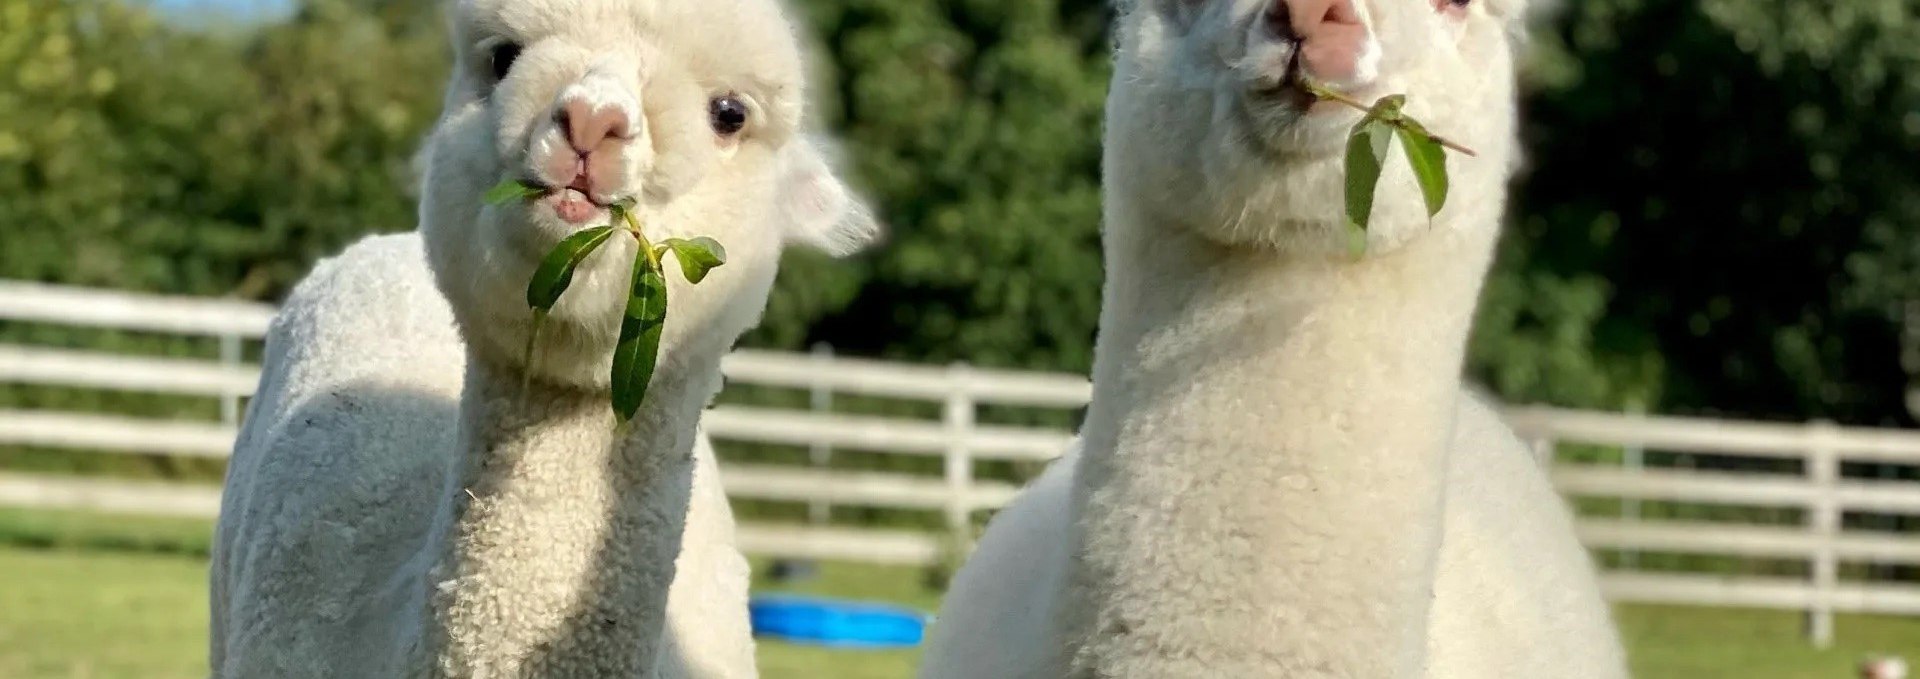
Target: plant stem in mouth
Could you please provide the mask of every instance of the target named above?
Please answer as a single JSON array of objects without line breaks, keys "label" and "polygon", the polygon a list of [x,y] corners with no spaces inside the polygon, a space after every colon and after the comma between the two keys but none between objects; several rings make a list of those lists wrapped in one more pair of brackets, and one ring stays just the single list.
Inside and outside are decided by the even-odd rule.
[{"label": "plant stem in mouth", "polygon": [[658,256],[654,251],[648,239],[643,235],[640,225],[630,209],[619,208],[616,212],[625,223],[627,229],[636,240],[641,250],[654,269],[659,269],[661,264]]},{"label": "plant stem in mouth", "polygon": [[[1337,102],[1365,113],[1374,113],[1373,107],[1344,94],[1318,84],[1309,79],[1302,77],[1298,81],[1307,92],[1317,99]],[[1477,157],[1476,153],[1467,147],[1421,129],[1414,131],[1448,148],[1473,157]],[[1388,121],[1395,123],[1397,127],[1407,128],[1396,121]]]}]

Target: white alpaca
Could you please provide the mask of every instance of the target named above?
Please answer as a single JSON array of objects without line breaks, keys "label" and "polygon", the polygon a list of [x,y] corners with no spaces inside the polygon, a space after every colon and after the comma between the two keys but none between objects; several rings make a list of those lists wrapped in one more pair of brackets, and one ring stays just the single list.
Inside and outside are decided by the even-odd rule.
[{"label": "white alpaca", "polygon": [[[696,420],[719,384],[718,364],[739,334],[759,320],[782,248],[798,242],[843,255],[871,241],[877,227],[800,130],[804,88],[799,44],[777,0],[625,0],[604,2],[467,0],[454,11],[456,58],[442,119],[427,143],[420,234],[368,238],[321,264],[292,294],[269,334],[263,378],[231,460],[211,575],[214,677],[754,677],[752,642],[746,615],[748,567],[733,545],[733,522]],[[728,247],[728,262],[693,287],[669,264],[670,312],[651,389],[635,420],[616,429],[607,378],[635,246],[621,235],[584,264],[545,326],[534,368],[522,362],[531,319],[523,291],[538,259],[565,234],[608,220],[604,205],[633,196],[649,237],[712,235]],[[551,187],[531,202],[487,207],[482,192],[511,177]]]},{"label": "white alpaca", "polygon": [[[1623,653],[1588,557],[1573,535],[1569,512],[1523,447],[1488,407],[1463,390],[1460,371],[1472,311],[1498,228],[1516,145],[1511,39],[1521,37],[1523,0],[1138,0],[1118,19],[1119,52],[1107,107],[1104,305],[1093,376],[1096,391],[1078,444],[997,517],[956,579],[930,632],[922,679],[1315,677],[1624,678]],[[1431,225],[1397,144],[1392,150],[1362,260],[1347,258],[1343,228],[1342,147],[1356,113],[1325,102],[1309,107],[1291,78],[1302,70],[1364,99],[1405,92],[1413,116],[1480,155],[1449,158],[1454,193]]]}]

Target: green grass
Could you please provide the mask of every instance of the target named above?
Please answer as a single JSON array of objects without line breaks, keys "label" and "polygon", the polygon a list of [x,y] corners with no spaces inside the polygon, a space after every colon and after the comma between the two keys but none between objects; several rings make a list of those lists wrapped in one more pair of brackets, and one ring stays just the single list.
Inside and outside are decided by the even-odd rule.
[{"label": "green grass", "polygon": [[212,523],[200,520],[115,516],[110,517],[78,512],[50,512],[0,508],[0,545],[19,548],[29,548],[170,554],[206,558],[210,553]]},{"label": "green grass", "polygon": [[[0,677],[7,679],[167,679],[204,677],[206,524],[5,511],[0,511]],[[1816,650],[1802,640],[1800,615],[1786,612],[1629,605],[1618,610],[1638,679],[1842,679],[1853,676],[1857,660],[1871,653],[1894,653],[1920,660],[1920,619],[1841,615],[1834,649]],[[761,674],[768,679],[902,679],[910,676],[919,652],[827,649],[764,640],[758,642]],[[813,579],[792,583],[756,582],[756,591],[817,594],[896,603],[930,611],[937,605],[938,593],[924,586],[920,571],[828,562]]]},{"label": "green grass", "polygon": [[1619,607],[1619,619],[1637,679],[1844,679],[1857,676],[1857,664],[1868,655],[1896,653],[1911,663],[1920,659],[1920,618],[1842,615],[1836,619],[1836,644],[1830,649],[1816,650],[1802,638],[1802,615],[1791,612],[1734,610],[1668,606],[1628,605]]},{"label": "green grass", "polygon": [[205,676],[206,630],[205,560],[181,556],[0,548],[0,676],[15,679],[193,679]]},{"label": "green grass", "polygon": [[[0,509],[0,679],[203,679],[205,675],[206,569],[212,527],[205,521],[153,519]],[[917,650],[828,649],[763,639],[757,641],[760,671],[766,679],[828,677],[839,679],[894,679],[910,677],[919,655]],[[758,591],[824,595],[900,604],[931,612],[937,605],[939,593],[922,586],[915,571],[858,564],[826,563],[812,579],[790,583],[756,582]],[[754,560],[756,574],[765,572],[766,561]]]}]

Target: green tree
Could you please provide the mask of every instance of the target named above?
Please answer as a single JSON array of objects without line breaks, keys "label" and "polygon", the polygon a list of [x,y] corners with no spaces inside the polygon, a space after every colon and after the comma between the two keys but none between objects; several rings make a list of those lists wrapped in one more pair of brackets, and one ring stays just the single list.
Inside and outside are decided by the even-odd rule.
[{"label": "green tree", "polygon": [[413,156],[438,113],[451,53],[435,3],[414,0],[386,3],[315,0],[305,3],[289,21],[267,27],[249,39],[242,53],[260,97],[252,104],[254,157],[246,175],[233,180],[252,200],[243,203],[252,237],[243,250],[234,253],[240,273],[238,295],[275,298],[303,275],[315,259],[332,254],[366,233],[412,230],[416,223]]},{"label": "green tree", "polygon": [[289,21],[235,37],[181,28],[162,22],[137,5],[100,0],[19,0],[0,11],[0,67],[16,77],[11,87],[0,88],[0,194],[32,198],[0,202],[0,276],[105,287],[269,299],[288,288],[319,257],[370,231],[405,230],[414,225],[412,200],[404,191],[410,153],[436,112],[447,50],[437,24],[394,20],[342,3],[320,0],[307,5]]},{"label": "green tree", "polygon": [[1108,67],[1105,3],[1094,1],[816,0],[806,4],[837,77],[818,86],[829,122],[851,148],[855,173],[878,204],[892,232],[883,250],[855,265],[796,256],[770,307],[766,326],[753,340],[790,346],[822,339],[851,352],[925,361],[967,359],[986,364],[1081,370],[1089,368],[1100,286],[1098,170],[1100,125]]},{"label": "green tree", "polygon": [[245,201],[228,171],[243,173],[253,151],[248,144],[253,83],[227,44],[213,37],[178,34],[139,9],[115,2],[19,0],[0,9],[0,69],[12,81],[0,89],[0,195],[11,196],[0,205],[0,276],[101,286],[217,294],[226,293],[233,281],[214,263],[252,228],[228,212],[235,201]]},{"label": "green tree", "polygon": [[1663,410],[1706,410],[1791,419],[1822,415],[1852,422],[1912,424],[1902,406],[1896,319],[1902,302],[1920,297],[1920,187],[1911,168],[1920,150],[1920,28],[1915,3],[1895,0],[1765,3],[1712,0],[1683,3],[1593,0],[1572,4],[1545,35],[1526,109],[1530,168],[1516,199],[1515,219],[1489,290],[1474,353],[1475,370],[1509,397],[1606,406],[1653,401]]},{"label": "green tree", "polygon": [[[1920,196],[1911,159],[1920,156],[1920,11],[1912,0],[1651,3],[1638,0],[1567,2],[1530,59],[1524,115],[1529,168],[1517,185],[1510,226],[1485,295],[1469,361],[1474,375],[1509,399],[1602,407],[1640,403],[1657,410],[1717,410],[1745,415],[1904,424],[1898,314],[1920,296]],[[412,229],[411,156],[437,112],[449,53],[438,3],[421,0],[306,0],[289,19],[250,29],[213,31],[161,21],[125,0],[16,0],[0,7],[0,196],[0,277],[275,300],[317,260],[367,232]],[[825,125],[847,143],[853,173],[892,230],[886,246],[851,262],[794,254],[752,344],[790,349],[823,340],[855,354],[1079,371],[1089,368],[1102,277],[1098,233],[1100,122],[1109,68],[1108,3],[1097,0],[806,0],[822,62],[814,90]]]}]

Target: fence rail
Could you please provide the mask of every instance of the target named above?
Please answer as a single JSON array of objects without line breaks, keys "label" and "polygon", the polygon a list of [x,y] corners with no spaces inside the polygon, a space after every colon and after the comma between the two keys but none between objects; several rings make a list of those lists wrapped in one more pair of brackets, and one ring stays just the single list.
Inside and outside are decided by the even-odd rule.
[{"label": "fence rail", "polygon": [[[1606,571],[1603,585],[1614,600],[1776,608],[1807,611],[1811,639],[1828,644],[1835,611],[1920,615],[1920,586],[1908,581],[1840,579],[1842,564],[1901,566],[1920,572],[1920,534],[1846,529],[1842,519],[1850,514],[1920,515],[1920,482],[1847,478],[1843,462],[1920,467],[1920,431],[1587,412],[1524,405],[1505,409],[1505,420],[1541,454],[1555,487],[1567,497],[1619,502],[1621,516],[1582,516],[1576,529],[1587,547],[1628,555],[1674,554],[1779,560],[1804,564],[1805,577],[1640,570],[1630,565]],[[729,382],[809,391],[811,410],[722,405],[709,410],[702,423],[717,443],[764,443],[808,448],[813,466],[726,463],[722,481],[730,498],[808,504],[813,524],[742,523],[739,540],[748,553],[903,564],[930,564],[971,538],[973,512],[1001,507],[1019,491],[1011,481],[975,478],[981,460],[1048,461],[1064,451],[1072,432],[1058,429],[981,424],[975,420],[981,405],[1064,410],[1084,407],[1092,391],[1082,376],[989,370],[964,366],[923,366],[830,356],[740,350],[722,360]],[[257,367],[240,362],[241,347],[264,336],[273,308],[251,303],[144,295],[0,281],[0,321],[156,332],[220,338],[219,360],[136,357],[49,347],[0,344],[0,383],[221,398],[221,421],[159,420],[95,413],[0,409],[0,444],[94,452],[220,458],[229,454],[241,401],[255,389]],[[0,473],[0,505],[198,517],[218,514],[218,487]],[[942,512],[950,534],[837,526],[819,520],[834,505]],[[1641,503],[1786,508],[1802,517],[1797,524],[1642,517]],[[942,459],[940,475],[855,471],[827,465],[836,449]],[[842,414],[828,407],[836,394],[940,404],[939,420]],[[1647,450],[1798,466],[1792,473],[1645,465]],[[1553,454],[1565,443],[1622,449],[1624,464],[1579,462]]]}]

